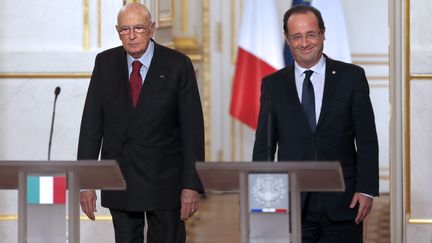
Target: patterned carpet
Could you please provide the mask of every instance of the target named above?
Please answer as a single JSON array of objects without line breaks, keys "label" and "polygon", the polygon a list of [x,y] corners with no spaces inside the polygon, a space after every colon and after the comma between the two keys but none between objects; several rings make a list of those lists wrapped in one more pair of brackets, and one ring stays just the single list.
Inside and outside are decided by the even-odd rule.
[{"label": "patterned carpet", "polygon": [[[235,243],[240,242],[239,215],[239,201],[238,194],[219,194],[217,195],[209,195],[205,198],[201,199],[200,209],[186,224],[188,236],[187,243]],[[390,206],[389,195],[385,194],[374,200],[374,205],[371,214],[366,218],[364,226],[364,243],[386,243],[390,242]]]}]

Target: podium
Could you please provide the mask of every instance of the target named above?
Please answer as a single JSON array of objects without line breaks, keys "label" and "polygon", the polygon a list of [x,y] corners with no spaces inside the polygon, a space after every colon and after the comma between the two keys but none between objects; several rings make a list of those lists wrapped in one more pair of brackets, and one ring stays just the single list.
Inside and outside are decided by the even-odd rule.
[{"label": "podium", "polygon": [[207,193],[213,191],[240,191],[240,233],[241,243],[248,242],[249,223],[248,204],[248,173],[285,173],[289,174],[289,189],[291,197],[291,208],[290,212],[291,218],[291,242],[296,243],[301,243],[301,203],[300,192],[335,191],[344,191],[345,187],[343,177],[342,169],[339,162],[335,161],[309,161],[293,162],[288,162],[196,162],[196,168]]},{"label": "podium", "polygon": [[[55,175],[61,174],[66,176],[67,180],[68,225],[67,232],[67,238],[68,242],[80,243],[80,233],[79,228],[80,220],[79,195],[80,189],[91,189],[124,190],[126,186],[119,168],[115,160],[104,160],[100,161],[92,160],[80,160],[78,161],[0,161],[0,189],[18,189],[18,243],[27,243],[27,175],[31,174],[35,175]],[[42,218],[40,224],[50,222],[43,222]]]}]

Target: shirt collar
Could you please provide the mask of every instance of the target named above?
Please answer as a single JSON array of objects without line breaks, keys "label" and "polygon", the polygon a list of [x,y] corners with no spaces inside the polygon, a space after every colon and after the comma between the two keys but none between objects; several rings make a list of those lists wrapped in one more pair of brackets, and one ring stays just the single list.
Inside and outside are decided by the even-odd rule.
[{"label": "shirt collar", "polygon": [[149,43],[148,47],[144,55],[137,59],[133,58],[130,54],[127,54],[127,60],[128,66],[131,66],[133,61],[138,60],[142,63],[144,67],[149,68],[154,52],[154,43],[152,39]]},{"label": "shirt collar", "polygon": [[311,70],[320,75],[324,76],[325,74],[325,59],[324,55],[322,55],[319,61],[313,66],[312,67],[307,69],[303,68],[296,63],[298,62],[294,62],[295,76],[297,78],[299,78],[302,74],[303,76],[304,71],[309,70]]}]

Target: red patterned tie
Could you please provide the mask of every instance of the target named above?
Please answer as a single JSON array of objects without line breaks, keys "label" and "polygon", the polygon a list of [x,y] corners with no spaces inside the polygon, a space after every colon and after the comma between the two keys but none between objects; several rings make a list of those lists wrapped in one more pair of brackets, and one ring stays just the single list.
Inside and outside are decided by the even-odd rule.
[{"label": "red patterned tie", "polygon": [[140,71],[142,64],[140,61],[133,61],[132,66],[132,71],[130,77],[130,85],[132,101],[133,107],[135,107],[138,101],[142,85],[142,78],[140,72]]}]

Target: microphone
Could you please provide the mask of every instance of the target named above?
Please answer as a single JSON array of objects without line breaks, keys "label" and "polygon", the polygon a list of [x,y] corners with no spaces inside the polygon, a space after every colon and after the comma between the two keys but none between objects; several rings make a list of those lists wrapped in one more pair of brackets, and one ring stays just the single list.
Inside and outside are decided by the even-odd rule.
[{"label": "microphone", "polygon": [[267,103],[268,110],[267,129],[267,159],[268,161],[272,161],[272,135],[273,111],[272,100],[270,99]]},{"label": "microphone", "polygon": [[49,136],[48,151],[48,161],[50,161],[51,153],[52,138],[53,134],[53,130],[55,117],[56,103],[58,96],[60,93],[61,89],[60,87],[56,87],[54,91],[55,96],[54,99],[53,108],[51,124],[50,132]]}]

